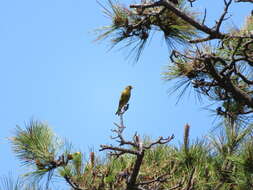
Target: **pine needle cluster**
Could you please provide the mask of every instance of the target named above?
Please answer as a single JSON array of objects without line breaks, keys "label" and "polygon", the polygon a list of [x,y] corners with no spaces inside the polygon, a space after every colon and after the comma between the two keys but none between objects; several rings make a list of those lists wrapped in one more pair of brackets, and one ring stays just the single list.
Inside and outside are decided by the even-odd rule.
[{"label": "pine needle cluster", "polygon": [[[232,124],[228,120],[224,127],[220,127],[218,132],[210,134],[208,138],[193,140],[190,139],[190,126],[186,124],[182,144],[178,146],[165,144],[157,145],[145,151],[144,157],[137,180],[137,184],[139,183],[144,189],[152,189],[158,186],[162,189],[167,189],[177,186],[183,189],[189,187],[194,187],[194,189],[206,190],[218,188],[222,189],[241,190],[246,188],[250,189],[253,184],[253,151],[251,139],[252,127],[243,128],[236,124]],[[99,190],[115,190],[126,189],[126,183],[130,176],[134,166],[135,161],[135,157],[129,154],[125,154],[121,156],[115,156],[109,155],[102,159],[97,153],[91,151],[89,155],[79,152],[69,153],[65,154],[68,161],[64,164],[60,164],[56,166],[53,175],[63,178],[70,184],[73,189],[78,190],[94,189]],[[44,131],[51,140],[52,131],[47,126],[39,122],[31,122],[37,126],[32,125],[24,130],[20,128],[11,142],[15,148],[14,150],[19,158],[26,163],[27,166],[35,166],[33,173],[26,174],[42,180],[33,174],[42,170],[38,166],[36,162],[40,154],[36,153],[41,151],[41,145],[43,144],[43,150],[55,150],[52,152],[57,152],[55,148],[51,148],[51,143],[44,143],[44,138],[42,139],[35,135],[38,140],[31,142],[23,139],[28,135],[34,134],[32,130]],[[149,138],[145,138],[144,144],[147,144],[152,140]],[[44,158],[43,164],[49,159]],[[44,172],[49,173],[50,169]],[[51,151],[45,151],[46,154]],[[27,190],[22,187],[21,189]]]},{"label": "pine needle cluster", "polygon": [[[102,4],[100,4],[103,9],[104,14],[109,17],[111,21],[111,25],[103,27],[97,30],[100,33],[97,40],[103,40],[101,39],[111,38],[112,46],[113,47],[123,41],[125,47],[132,46],[133,48],[131,51],[136,53],[136,60],[138,60],[140,55],[143,50],[148,39],[152,37],[152,32],[162,32],[166,41],[170,47],[174,46],[175,42],[181,43],[185,43],[194,36],[198,35],[196,29],[169,10],[165,9],[161,6],[142,9],[143,8],[134,8],[130,9],[124,6],[117,1],[108,0],[108,7]],[[190,12],[184,1],[181,0],[177,6],[180,9],[186,14],[194,18],[197,16],[197,12]],[[144,1],[147,3],[150,3],[154,1]]]}]

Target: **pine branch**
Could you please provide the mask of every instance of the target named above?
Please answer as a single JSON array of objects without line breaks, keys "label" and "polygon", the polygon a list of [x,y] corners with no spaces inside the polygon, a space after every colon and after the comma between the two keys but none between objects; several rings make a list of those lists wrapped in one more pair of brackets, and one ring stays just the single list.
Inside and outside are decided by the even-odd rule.
[{"label": "pine branch", "polygon": [[126,188],[127,190],[140,189],[144,189],[140,186],[147,184],[148,183],[152,183],[156,181],[164,181],[161,178],[165,176],[158,177],[155,181],[151,181],[141,182],[137,183],[137,179],[139,174],[141,165],[143,164],[143,160],[145,155],[145,150],[149,150],[150,149],[154,146],[160,144],[165,144],[171,141],[174,137],[174,135],[170,136],[167,138],[160,137],[159,139],[144,146],[142,141],[138,134],[136,132],[131,141],[125,140],[123,133],[125,129],[123,118],[123,114],[120,114],[120,124],[114,123],[116,127],[117,128],[111,131],[117,134],[116,135],[116,136],[111,138],[115,140],[119,143],[119,146],[123,146],[126,145],[131,147],[129,148],[124,148],[115,146],[101,145],[99,146],[101,147],[100,151],[107,150],[111,150],[110,155],[112,156],[116,156],[116,159],[117,158],[125,154],[130,154],[135,156],[136,158],[135,159],[133,168],[129,172],[129,176],[126,182]]},{"label": "pine branch", "polygon": [[214,29],[212,29],[205,25],[200,23],[187,15],[179,9],[175,7],[172,3],[165,0],[161,0],[159,1],[154,2],[156,3],[142,4],[136,4],[130,5],[130,8],[139,8],[143,9],[147,8],[163,6],[167,9],[171,11],[179,17],[196,28],[197,29],[209,35],[210,37],[208,38],[217,39],[223,39],[226,35]]}]

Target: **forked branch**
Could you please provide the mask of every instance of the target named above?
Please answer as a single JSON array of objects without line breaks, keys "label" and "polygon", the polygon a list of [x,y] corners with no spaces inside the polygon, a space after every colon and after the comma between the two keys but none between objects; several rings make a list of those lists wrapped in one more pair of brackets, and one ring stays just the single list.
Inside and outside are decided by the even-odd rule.
[{"label": "forked branch", "polygon": [[[132,139],[133,140],[125,140],[123,133],[126,128],[124,125],[123,118],[123,114],[120,114],[120,124],[114,123],[116,127],[117,128],[111,131],[117,135],[111,138],[115,140],[119,143],[119,146],[106,145],[102,145],[99,147],[101,147],[100,151],[109,150],[109,154],[116,157],[117,158],[125,154],[130,154],[136,156],[133,167],[130,172],[129,176],[126,181],[126,188],[127,190],[140,189],[146,189],[140,186],[142,186],[151,183],[158,182],[162,182],[166,180],[168,174],[163,175],[159,177],[154,178],[153,180],[141,182],[137,183],[137,180],[142,163],[145,155],[145,151],[152,148],[154,146],[160,144],[165,144],[171,141],[174,137],[174,135],[167,137],[168,138],[159,137],[159,139],[144,146],[142,140],[138,134],[136,132]],[[122,146],[128,146],[124,148]]]}]

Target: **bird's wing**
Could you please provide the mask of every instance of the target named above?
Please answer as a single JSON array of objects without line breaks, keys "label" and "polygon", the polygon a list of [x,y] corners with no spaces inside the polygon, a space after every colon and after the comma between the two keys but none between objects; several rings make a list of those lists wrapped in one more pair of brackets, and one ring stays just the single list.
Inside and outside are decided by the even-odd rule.
[{"label": "bird's wing", "polygon": [[119,104],[123,106],[123,105],[127,103],[130,97],[130,94],[128,93],[122,93]]}]

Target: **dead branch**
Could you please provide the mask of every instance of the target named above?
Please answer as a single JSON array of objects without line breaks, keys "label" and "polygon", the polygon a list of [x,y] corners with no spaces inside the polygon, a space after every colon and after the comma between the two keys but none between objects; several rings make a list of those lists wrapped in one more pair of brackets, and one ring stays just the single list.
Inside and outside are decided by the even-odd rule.
[{"label": "dead branch", "polygon": [[[112,152],[108,153],[112,156],[116,156],[116,158],[117,158],[125,154],[131,154],[136,156],[136,157],[132,171],[129,171],[129,176],[126,182],[127,187],[126,188],[127,190],[140,189],[145,189],[140,186],[146,184],[160,181],[161,182],[165,180],[165,176],[162,176],[158,177],[151,181],[141,182],[137,184],[136,182],[139,174],[140,168],[142,164],[145,153],[145,150],[147,150],[158,144],[165,144],[171,141],[174,137],[174,135],[170,136],[166,138],[160,137],[155,141],[145,146],[144,146],[142,141],[140,137],[136,132],[132,139],[133,140],[125,140],[123,133],[126,127],[124,125],[123,116],[124,112],[120,114],[120,124],[114,123],[116,127],[117,128],[111,131],[117,135],[111,138],[115,140],[119,143],[119,147],[110,145],[100,145],[101,148],[100,151],[108,150]],[[123,145],[130,146],[130,148],[123,148],[120,146],[125,146]]]},{"label": "dead branch", "polygon": [[174,135],[172,135],[166,138],[160,137],[159,138],[159,139],[153,142],[146,146],[144,146],[145,149],[149,149],[154,146],[158,144],[165,144],[169,143],[173,138],[174,140]]},{"label": "dead branch", "polygon": [[117,151],[113,154],[119,154],[121,155],[127,153],[135,155],[139,155],[139,152],[138,151],[122,148],[112,146],[104,145],[100,145],[101,149],[98,151],[108,150]]}]

